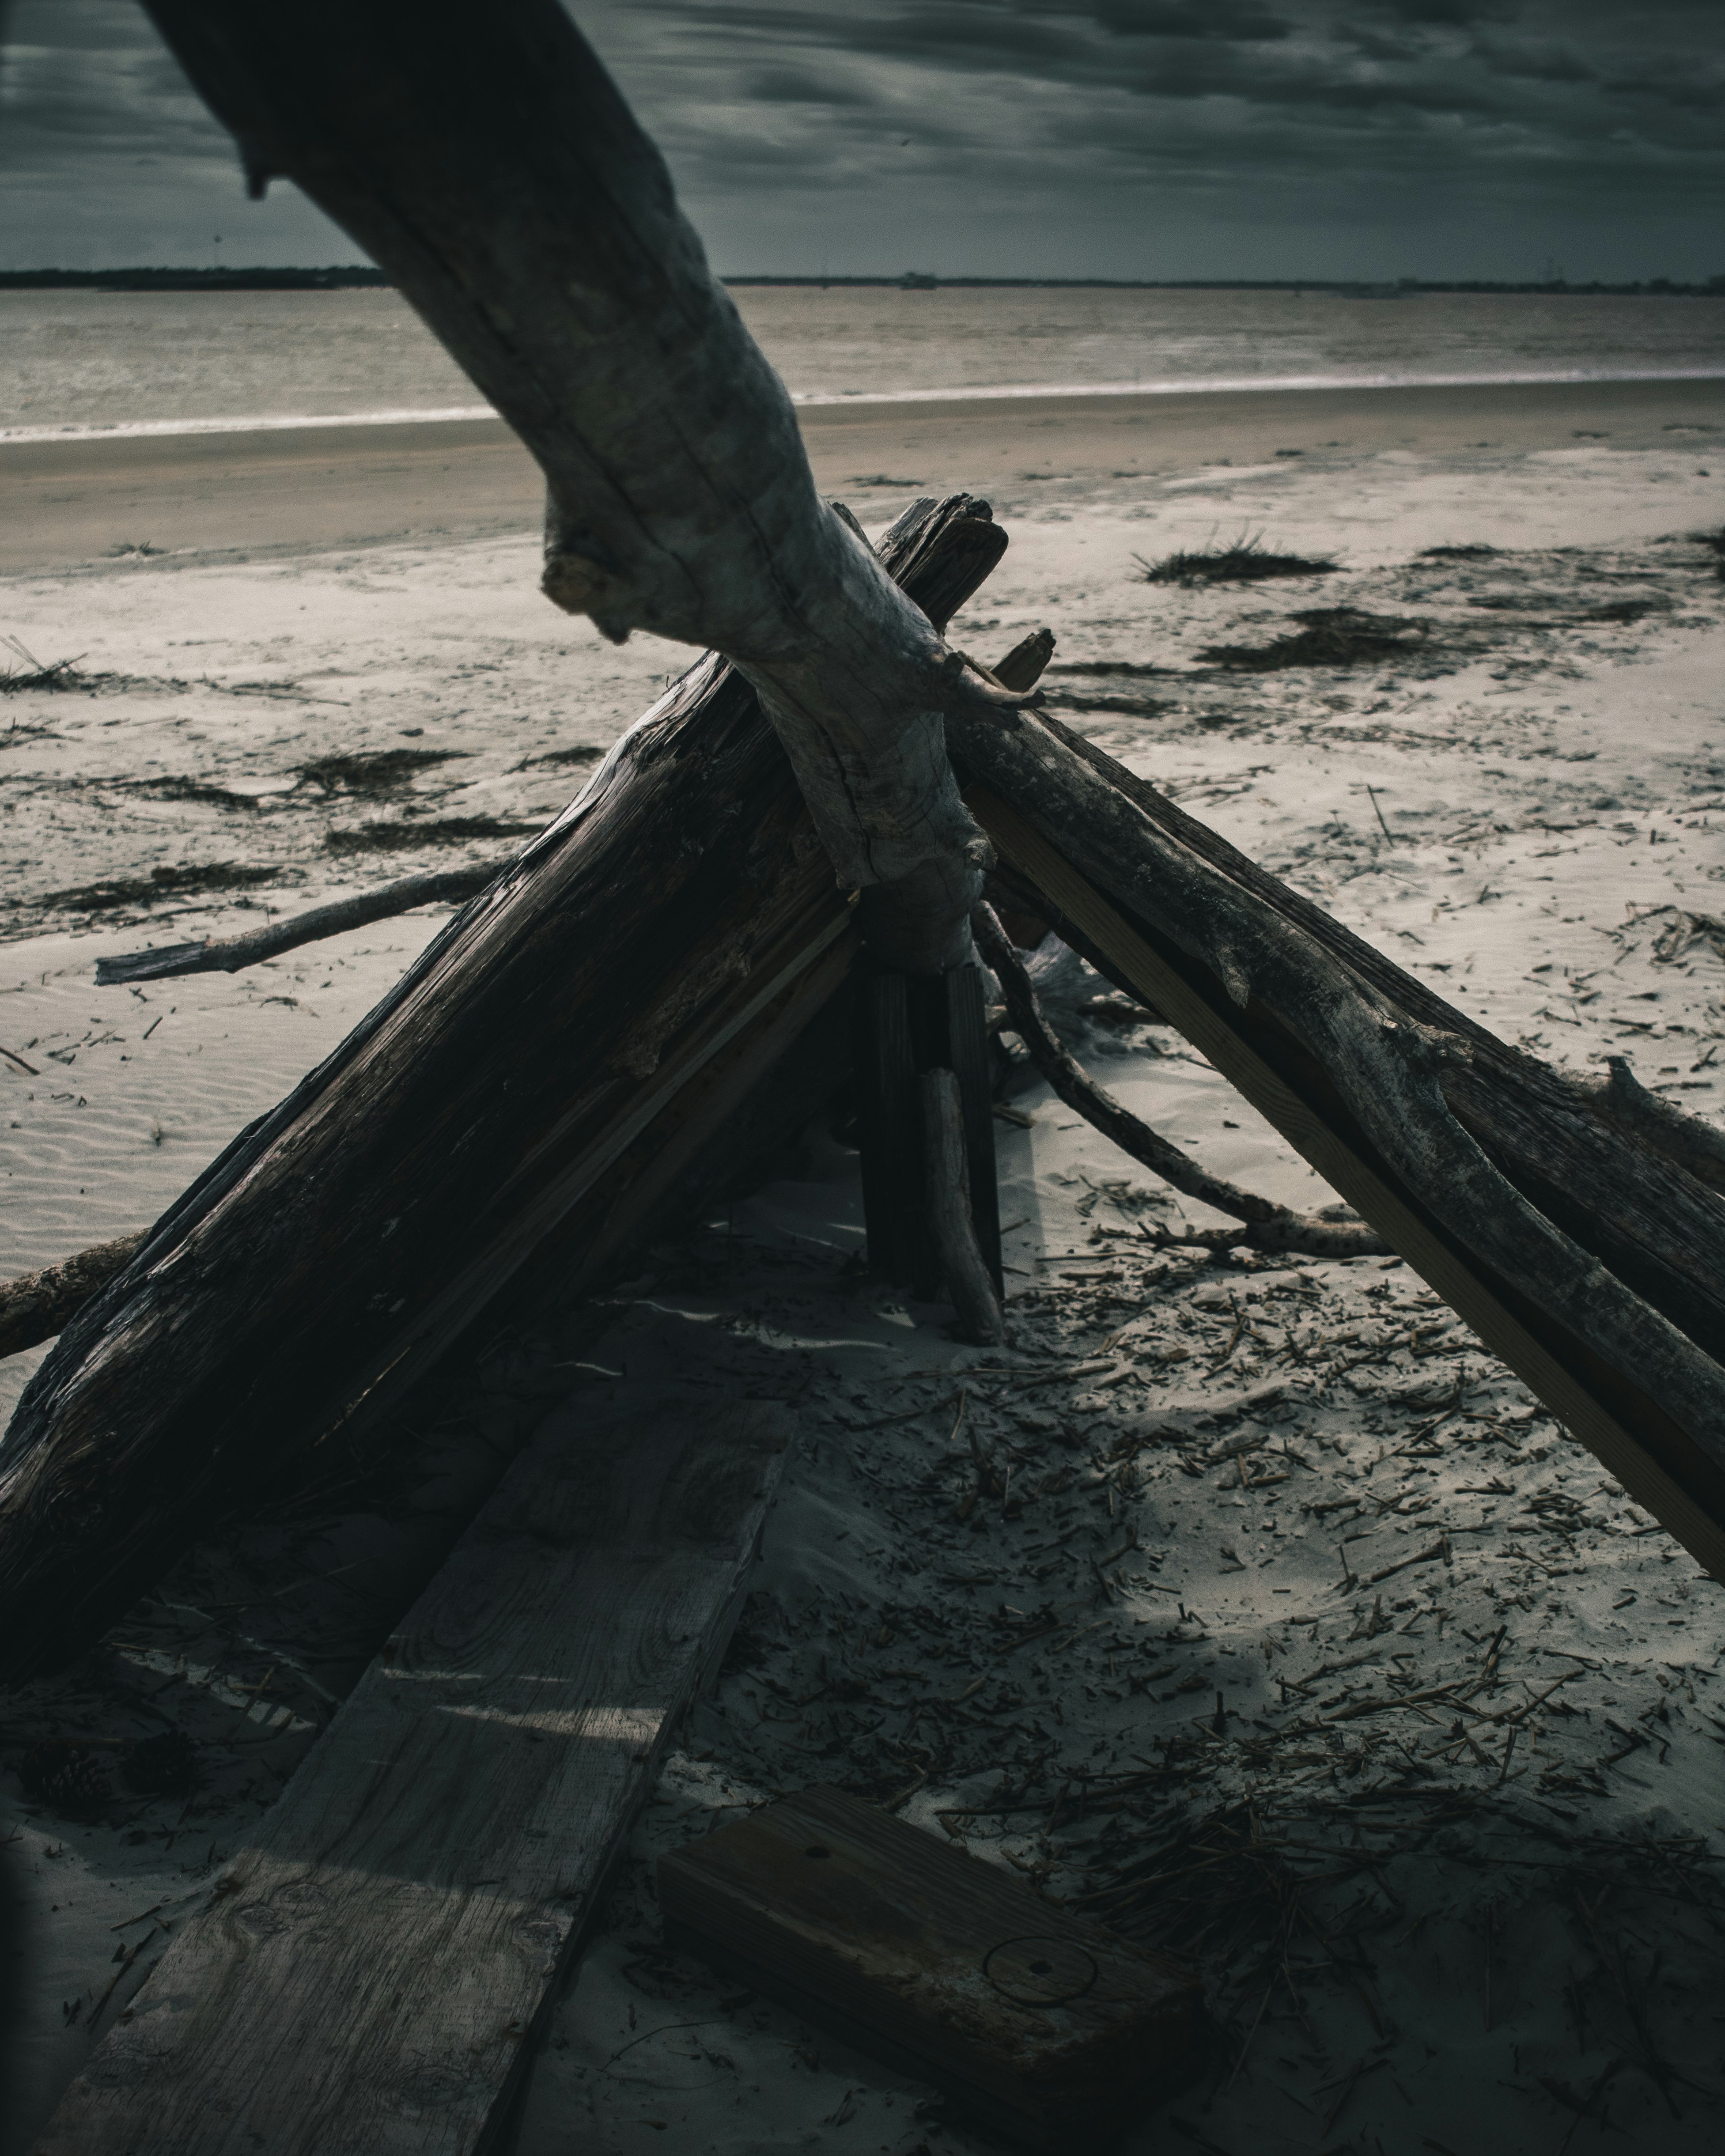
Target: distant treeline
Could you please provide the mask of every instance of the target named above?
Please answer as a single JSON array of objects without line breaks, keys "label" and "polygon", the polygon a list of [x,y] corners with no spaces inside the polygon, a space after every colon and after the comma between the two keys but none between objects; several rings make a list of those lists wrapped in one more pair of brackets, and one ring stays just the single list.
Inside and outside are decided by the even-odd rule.
[{"label": "distant treeline", "polygon": [[[732,275],[721,280],[732,286],[826,288],[1122,290],[1310,291],[1378,298],[1431,293],[1590,295],[1725,296],[1725,273],[1690,283],[1661,278],[1625,283],[1600,282],[1399,280],[1389,282],[1307,279],[1128,280],[1059,278],[942,277],[909,271],[898,275]],[[386,287],[392,280],[371,266],[334,266],[323,268],[172,268],[126,267],[95,270],[0,270],[0,289],[86,289],[148,291],[323,290]]]}]

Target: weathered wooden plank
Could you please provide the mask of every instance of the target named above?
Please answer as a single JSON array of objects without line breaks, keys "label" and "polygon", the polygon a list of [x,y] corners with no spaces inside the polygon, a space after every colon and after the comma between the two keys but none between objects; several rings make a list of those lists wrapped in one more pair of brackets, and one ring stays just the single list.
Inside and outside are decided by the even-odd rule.
[{"label": "weathered wooden plank", "polygon": [[950,2095],[986,2125],[1038,2148],[1085,2156],[1186,2083],[1203,2068],[1208,2030],[1198,1982],[1191,1974],[1040,1897],[1014,1877],[836,1789],[814,1787],[778,1801],[660,1861],[658,1881],[668,1935]]},{"label": "weathered wooden plank", "polygon": [[37,2148],[45,2156],[467,2156],[500,2119],[562,1969],[681,1713],[726,1640],[793,1425],[788,1409],[747,1401],[716,1412],[710,1388],[622,1386],[559,1411],[535,1440],[378,1656],[270,1813],[71,2087]]}]

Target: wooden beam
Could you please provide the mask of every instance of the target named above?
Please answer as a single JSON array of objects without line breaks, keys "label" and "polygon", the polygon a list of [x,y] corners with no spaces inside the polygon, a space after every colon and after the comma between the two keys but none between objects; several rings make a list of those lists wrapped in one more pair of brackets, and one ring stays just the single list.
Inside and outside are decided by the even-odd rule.
[{"label": "wooden beam", "polygon": [[1089,2156],[1203,2071],[1213,2038],[1195,1974],[1046,1900],[1011,1874],[836,1789],[815,1786],[779,1800],[659,1861],[660,1894],[669,1938],[916,2079],[933,2082],[988,2129],[1054,2156]]},{"label": "wooden beam", "polygon": [[41,2156],[467,2156],[501,2119],[611,1863],[654,1779],[680,1716],[723,1652],[793,1428],[788,1410],[763,1401],[716,1409],[711,1389],[624,1387],[560,1409],[522,1456],[368,1670],[247,1846],[239,1851],[62,2101],[35,2151]]},{"label": "wooden beam", "polygon": [[1107,973],[1163,1011],[1407,1260],[1712,1573],[1725,1573],[1725,1199],[1686,1166],[1684,1147],[1631,1104],[1614,1121],[1612,1090],[1579,1085],[1503,1044],[1086,742],[1043,714],[1020,713],[992,726],[955,725],[954,751],[973,778],[968,793],[1011,880]]}]

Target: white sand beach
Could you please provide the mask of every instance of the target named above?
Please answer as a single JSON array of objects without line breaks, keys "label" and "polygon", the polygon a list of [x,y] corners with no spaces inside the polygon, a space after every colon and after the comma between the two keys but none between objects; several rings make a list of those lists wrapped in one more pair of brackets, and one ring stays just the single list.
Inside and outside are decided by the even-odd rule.
[{"label": "white sand beach", "polygon": [[[7,1701],[5,1744],[172,1722],[198,1748],[200,1786],[68,1816],[0,1778],[23,1930],[23,2005],[0,2148],[21,2149],[247,1835],[504,1457],[567,1397],[572,1341],[600,1389],[691,1368],[798,1398],[803,1431],[736,1645],[649,1805],[530,2080],[515,2146],[665,2156],[942,2156],[992,2147],[913,2084],[661,1948],[650,1874],[655,1852],[774,1791],[832,1780],[1196,1961],[1226,2030],[1217,2062],[1125,2144],[1137,2150],[1554,2152],[1625,2135],[1631,2148],[1716,2147],[1725,1598],[1399,1260],[1200,1263],[1146,1236],[1180,1206],[1027,1075],[999,1131],[1015,1367],[949,1339],[944,1310],[906,1304],[845,1265],[862,1240],[854,1154],[812,1131],[773,1183],[591,1312],[459,1352],[447,1401],[424,1414],[411,1504],[352,1490],[190,1558],[91,1665]],[[820,479],[877,530],[915,490],[986,492],[1013,546],[952,637],[985,661],[1044,623],[1057,634],[1050,706],[1498,1032],[1572,1068],[1627,1052],[1643,1082],[1703,1114],[1725,1111],[1725,387],[1690,382],[1520,393],[1354,392],[1111,402],[1106,420],[1024,401],[808,420]],[[238,928],[421,868],[501,858],[551,815],[687,654],[643,637],[617,650],[540,599],[530,504],[496,496],[469,526],[395,513],[245,542],[139,487],[128,528],[52,506],[64,467],[15,466],[64,543],[44,569],[6,541],[0,629],[69,684],[0,697],[0,1276],[148,1223],[229,1138],[343,1037],[444,917],[408,916],[243,973],[98,990],[98,956]],[[1280,1199],[1324,1204],[1314,1175],[1177,1034],[1080,1019],[1055,995],[1094,1075],[1210,1168]],[[1288,634],[1300,610],[1343,606],[1404,624],[1393,661],[1243,671],[1211,654]],[[1310,578],[1195,589],[1146,582],[1143,562],[1250,533],[1338,566]],[[7,1413],[44,1350],[0,1364]]]}]

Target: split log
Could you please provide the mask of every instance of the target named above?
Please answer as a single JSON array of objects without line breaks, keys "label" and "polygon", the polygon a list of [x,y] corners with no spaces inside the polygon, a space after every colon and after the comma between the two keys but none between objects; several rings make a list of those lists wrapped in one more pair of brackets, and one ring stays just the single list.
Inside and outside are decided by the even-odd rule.
[{"label": "split log", "polygon": [[1385,1254],[1389,1246],[1362,1222],[1332,1221],[1295,1212],[1211,1174],[1098,1086],[1060,1040],[1044,1014],[1027,970],[991,909],[984,903],[973,911],[973,928],[980,953],[1000,983],[1009,1017],[1034,1064],[1058,1096],[1121,1148],[1174,1188],[1245,1224],[1238,1229],[1162,1231],[1156,1240],[1222,1250],[1240,1246],[1339,1258]]},{"label": "split log", "polygon": [[955,719],[952,752],[971,781],[967,794],[1002,858],[997,872],[1127,993],[1153,1001],[1406,1259],[1712,1573],[1725,1575],[1725,1202],[1692,1170],[1710,1150],[1693,1118],[1654,1116],[1621,1088],[1580,1085],[1507,1045],[1047,714],[1015,712],[983,725]]},{"label": "split log", "polygon": [[973,1224],[970,1182],[967,1168],[965,1119],[958,1077],[948,1068],[924,1072],[921,1081],[926,1185],[930,1224],[962,1337],[980,1344],[1000,1344],[1007,1337],[1003,1313]]},{"label": "split log", "polygon": [[[695,665],[615,747],[577,801],[435,937],[388,997],[281,1105],[241,1134],[155,1227],[133,1262],[70,1326],[23,1394],[0,1455],[0,1680],[64,1664],[101,1633],[212,1522],[254,1496],[318,1444],[386,1409],[541,1248],[560,1236],[572,1278],[608,1235],[620,1248],[631,1178],[651,1178],[673,1128],[691,1153],[714,1128],[737,1070],[774,1026],[805,1024],[842,978],[855,907],[833,879],[783,751],[747,682],[715,655]],[[882,543],[882,561],[941,616],[978,585],[1007,542],[982,504],[916,503]]]},{"label": "split log", "polygon": [[118,985],[218,970],[232,973],[300,947],[431,904],[460,902],[476,896],[500,871],[501,864],[431,872],[401,879],[372,891],[324,905],[237,936],[188,942],[97,960],[96,984]]},{"label": "split log", "polygon": [[748,334],[677,205],[665,162],[557,0],[495,0],[479,15],[450,0],[306,0],[292,9],[234,8],[225,0],[145,0],[148,12],[208,106],[235,136],[254,195],[275,175],[290,178],[369,254],[517,434],[547,475],[546,593],[620,642],[635,628],[726,654],[753,686],[785,747],[839,885],[865,891],[862,920],[881,960],[908,973],[936,973],[965,959],[986,850],[957,793],[944,747],[942,713],[1006,708],[1011,695],[970,672],[895,586],[848,523],[816,494],[789,396]]},{"label": "split log", "polygon": [[146,1240],[141,1232],[92,1246],[59,1263],[0,1283],[0,1358],[15,1354],[58,1335],[77,1312],[126,1267]]}]

